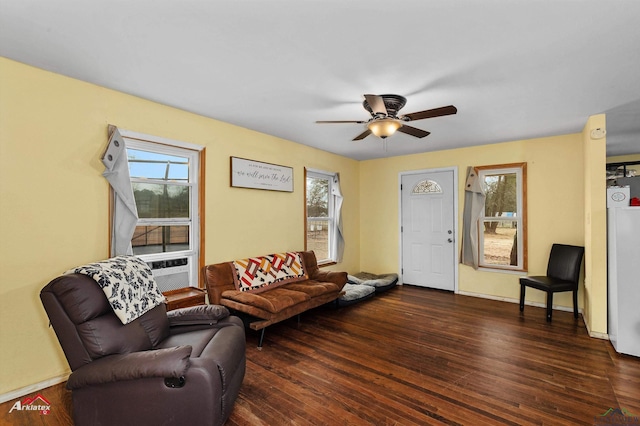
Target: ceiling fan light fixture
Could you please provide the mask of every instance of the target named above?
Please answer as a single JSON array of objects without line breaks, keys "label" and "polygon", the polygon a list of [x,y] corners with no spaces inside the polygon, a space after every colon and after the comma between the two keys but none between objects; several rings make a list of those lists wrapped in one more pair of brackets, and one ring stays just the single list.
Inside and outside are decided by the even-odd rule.
[{"label": "ceiling fan light fixture", "polygon": [[420,111],[408,114],[398,115],[398,111],[406,104],[406,98],[399,95],[385,94],[387,95],[380,95],[364,94],[363,107],[370,113],[371,117],[366,121],[352,120],[346,121],[342,120],[336,121],[316,121],[316,123],[346,123],[365,124],[366,129],[351,140],[356,141],[364,139],[372,134],[384,140],[398,131],[403,133],[420,139],[428,136],[430,132],[414,127],[405,123],[425,119],[445,116],[457,113],[457,108],[452,105]]},{"label": "ceiling fan light fixture", "polygon": [[384,139],[394,134],[402,125],[399,121],[390,118],[381,119],[372,121],[367,125],[368,129],[376,136]]}]

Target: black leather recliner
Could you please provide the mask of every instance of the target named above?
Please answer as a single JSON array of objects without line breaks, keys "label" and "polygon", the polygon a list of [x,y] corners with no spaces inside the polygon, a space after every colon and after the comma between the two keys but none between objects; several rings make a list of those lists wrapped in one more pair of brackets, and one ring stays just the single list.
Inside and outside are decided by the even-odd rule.
[{"label": "black leather recliner", "polygon": [[72,371],[66,386],[72,391],[74,421],[76,425],[222,425],[230,414],[244,378],[246,361],[244,325],[238,317],[230,316],[226,307],[215,305],[204,305],[167,312],[164,303],[154,308],[135,320],[125,325],[117,318],[101,288],[92,278],[77,273],[56,278],[42,289],[40,297]]}]

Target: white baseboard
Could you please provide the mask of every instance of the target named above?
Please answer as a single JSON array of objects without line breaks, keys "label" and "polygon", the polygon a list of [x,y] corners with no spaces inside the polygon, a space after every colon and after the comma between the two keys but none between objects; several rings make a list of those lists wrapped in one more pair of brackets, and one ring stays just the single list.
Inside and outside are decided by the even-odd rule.
[{"label": "white baseboard", "polygon": [[[519,299],[495,296],[477,293],[468,292],[464,291],[459,291],[458,294],[474,297],[482,298],[487,299],[507,302],[512,303],[519,304]],[[525,306],[530,306],[546,308],[546,304],[542,302],[535,302],[525,301]],[[564,306],[553,305],[553,309],[556,310],[568,312],[573,312],[573,308]],[[578,312],[582,313],[581,308]]]},{"label": "white baseboard", "polygon": [[[511,303],[519,304],[519,299],[510,298],[494,296],[476,293],[461,291],[459,291],[458,294],[474,297],[489,299],[494,300],[503,301]],[[588,325],[585,320],[585,326],[590,337],[600,339],[609,340],[609,337],[607,333],[594,332],[590,330]],[[541,302],[531,302],[525,301],[525,305],[537,307],[546,308],[546,304]],[[553,305],[553,309],[568,312],[573,312],[573,308],[564,306]],[[583,310],[579,309],[580,314],[584,314]]]},{"label": "white baseboard", "polygon": [[595,332],[591,331],[588,325],[585,321],[585,325],[587,329],[587,331],[590,337],[595,338],[606,340],[609,340],[609,337],[607,333]]},{"label": "white baseboard", "polygon": [[[2,403],[16,399],[18,399],[23,396],[33,393],[57,384],[65,382],[68,378],[69,374],[67,372],[66,374],[56,377],[37,383],[26,386],[22,388],[11,391],[0,395],[0,403]],[[46,398],[46,394],[42,396]]]}]

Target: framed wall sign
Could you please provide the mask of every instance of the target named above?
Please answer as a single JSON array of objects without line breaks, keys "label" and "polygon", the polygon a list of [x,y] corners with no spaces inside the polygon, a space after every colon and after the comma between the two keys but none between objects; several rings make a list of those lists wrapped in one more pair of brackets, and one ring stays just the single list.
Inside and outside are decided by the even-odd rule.
[{"label": "framed wall sign", "polygon": [[230,157],[231,163],[230,167],[231,173],[231,187],[237,187],[268,190],[289,192],[293,192],[293,168],[285,166],[251,160],[235,157]]}]

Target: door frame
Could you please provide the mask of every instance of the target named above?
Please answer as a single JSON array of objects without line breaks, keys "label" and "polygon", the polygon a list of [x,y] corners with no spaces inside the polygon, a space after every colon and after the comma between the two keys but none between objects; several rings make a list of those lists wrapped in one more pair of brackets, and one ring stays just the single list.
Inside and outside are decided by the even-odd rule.
[{"label": "door frame", "polygon": [[454,253],[454,269],[453,273],[454,283],[454,293],[458,294],[459,290],[458,284],[459,278],[459,255],[458,232],[459,226],[458,203],[460,189],[458,185],[458,166],[451,166],[453,167],[436,168],[415,170],[399,172],[398,177],[398,209],[399,215],[398,219],[399,251],[399,265],[398,269],[399,285],[403,285],[403,275],[402,271],[403,261],[403,237],[402,228],[403,224],[402,219],[402,193],[401,191],[402,177],[409,175],[427,173],[447,172],[449,171],[453,173],[453,186],[454,190],[453,199],[453,223]]}]

